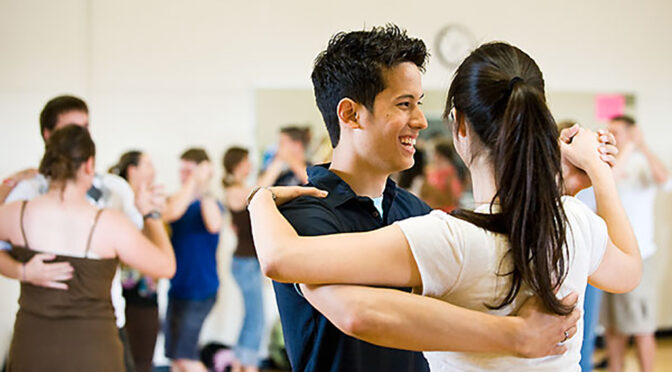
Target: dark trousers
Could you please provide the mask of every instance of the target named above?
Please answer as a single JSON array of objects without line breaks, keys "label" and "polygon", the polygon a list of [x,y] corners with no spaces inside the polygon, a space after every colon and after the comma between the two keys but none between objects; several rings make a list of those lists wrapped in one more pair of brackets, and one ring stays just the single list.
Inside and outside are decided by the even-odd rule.
[{"label": "dark trousers", "polygon": [[126,372],[135,372],[135,366],[133,360],[131,351],[130,346],[126,332],[125,327],[123,328],[119,328],[119,336],[122,344],[123,350],[124,363]]},{"label": "dark trousers", "polygon": [[126,313],[126,324],[125,328],[127,333],[136,372],[151,372],[156,341],[159,329],[158,306],[140,305],[129,303],[127,302],[125,313]]}]

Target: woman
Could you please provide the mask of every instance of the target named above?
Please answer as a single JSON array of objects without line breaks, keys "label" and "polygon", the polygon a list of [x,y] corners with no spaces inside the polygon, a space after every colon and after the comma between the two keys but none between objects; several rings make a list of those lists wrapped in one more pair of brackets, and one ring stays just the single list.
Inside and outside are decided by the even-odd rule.
[{"label": "woman", "polygon": [[[641,275],[641,260],[633,233],[619,200],[610,169],[598,151],[597,136],[582,128],[569,144],[557,142],[558,132],[545,100],[542,74],[535,62],[519,49],[504,43],[490,43],[477,48],[458,68],[448,94],[445,116],[454,118],[453,134],[456,150],[471,172],[475,201],[482,203],[475,211],[459,211],[452,216],[439,211],[403,221],[373,232],[316,237],[299,237],[274,207],[273,198],[281,201],[300,192],[295,189],[266,189],[254,194],[250,206],[255,241],[264,272],[277,280],[311,284],[340,283],[414,287],[417,292],[466,308],[501,315],[514,314],[522,302],[532,295],[537,296],[552,313],[567,314],[572,310],[558,300],[571,291],[579,292],[581,305],[586,282],[611,292],[625,292],[635,287]],[[525,359],[499,354],[470,354],[467,348],[452,352],[425,352],[432,370],[579,370],[580,336],[566,342],[569,351],[563,355],[537,359]],[[408,333],[391,340],[376,339],[376,327],[395,327],[395,308],[380,308],[384,301],[367,301],[367,290],[362,290],[361,318],[352,321],[363,324],[372,323],[361,338],[390,347],[413,348],[422,343]],[[566,161],[585,172],[594,186],[600,219],[574,198],[562,195],[561,148]],[[422,350],[437,350],[430,345],[423,345]],[[388,291],[387,296],[404,296]]]},{"label": "woman", "polygon": [[226,151],[223,160],[225,174],[223,185],[226,191],[225,202],[231,214],[233,228],[237,236],[237,246],[234,252],[231,271],[243,295],[245,314],[242,326],[234,352],[237,360],[232,371],[237,372],[244,370],[248,372],[257,372],[260,361],[260,346],[264,325],[262,287],[261,273],[254,246],[252,236],[249,213],[246,208],[246,201],[251,189],[245,184],[251,170],[248,150],[238,147],[232,147]]},{"label": "woman", "polygon": [[171,239],[177,262],[177,269],[170,286],[164,331],[166,356],[172,361],[172,369],[182,372],[207,371],[201,360],[198,344],[200,332],[206,318],[215,304],[219,283],[217,271],[216,253],[219,241],[219,234],[221,227],[223,207],[210,191],[210,185],[213,173],[213,168],[205,149],[193,148],[184,152],[180,158],[180,178],[182,186],[179,191],[168,199],[163,219],[170,224],[172,234]]},{"label": "woman", "polygon": [[[151,372],[152,364],[155,346],[159,328],[159,319],[156,287],[157,281],[153,278],[142,274],[137,270],[124,266],[122,270],[122,276],[123,294],[126,301],[126,326],[132,355],[137,372]],[[151,189],[156,189],[155,183],[155,169],[151,158],[146,154],[139,151],[130,151],[123,154],[117,164],[110,169],[110,173],[116,174],[125,179],[137,195]],[[163,204],[163,198],[161,193],[154,193],[156,203]]]},{"label": "woman", "polygon": [[[87,201],[86,196],[94,176],[95,147],[86,128],[75,126],[68,126],[54,132],[47,142],[45,153],[40,165],[40,172],[50,180],[49,192],[28,202],[16,202],[0,207],[0,239],[12,242],[12,253],[19,261],[24,263],[37,253],[50,253],[56,255],[56,261],[69,262],[75,270],[66,291],[37,287],[23,282],[8,363],[8,371],[120,371],[124,369],[122,348],[115,323],[115,318],[110,296],[110,288],[119,261],[154,277],[171,277],[175,271],[175,260],[168,238],[161,222],[155,218],[145,219],[145,231],[151,238],[151,242],[122,214],[113,210],[98,210]],[[152,209],[153,205],[143,205],[143,209]]]}]

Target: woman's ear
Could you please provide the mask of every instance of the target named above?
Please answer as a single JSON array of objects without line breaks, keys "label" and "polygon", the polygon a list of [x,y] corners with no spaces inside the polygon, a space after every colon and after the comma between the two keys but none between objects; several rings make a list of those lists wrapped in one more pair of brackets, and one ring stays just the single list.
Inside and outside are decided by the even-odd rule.
[{"label": "woman's ear", "polygon": [[457,134],[461,137],[466,137],[467,135],[467,125],[465,117],[461,111],[455,110],[455,120],[456,130]]},{"label": "woman's ear", "polygon": [[359,120],[358,113],[359,104],[347,97],[342,99],[337,106],[337,115],[339,119],[339,122],[353,129],[361,129],[361,126],[358,120]]},{"label": "woman's ear", "polygon": [[84,164],[84,168],[85,172],[87,175],[91,175],[95,174],[95,160],[93,156],[90,156]]}]

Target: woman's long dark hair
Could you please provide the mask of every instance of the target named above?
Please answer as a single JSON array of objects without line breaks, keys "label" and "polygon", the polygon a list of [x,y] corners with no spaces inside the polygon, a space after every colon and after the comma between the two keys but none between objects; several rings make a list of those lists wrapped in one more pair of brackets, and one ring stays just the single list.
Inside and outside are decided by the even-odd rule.
[{"label": "woman's long dark hair", "polygon": [[568,259],[565,243],[566,219],[561,200],[562,177],[556,124],[546,104],[543,77],[539,68],[531,57],[519,49],[506,43],[496,42],[482,45],[468,56],[457,70],[450,88],[444,117],[448,117],[453,107],[464,117],[482,144],[481,155],[472,141],[472,156],[487,155],[493,166],[497,191],[491,206],[498,200],[502,211],[496,214],[483,214],[461,210],[454,215],[486,229],[508,235],[513,265],[512,271],[504,274],[511,275],[512,283],[507,295],[499,304],[489,307],[501,308],[513,302],[523,283],[527,284],[551,311],[558,314],[568,314],[572,309],[563,305],[554,294],[567,275]]}]

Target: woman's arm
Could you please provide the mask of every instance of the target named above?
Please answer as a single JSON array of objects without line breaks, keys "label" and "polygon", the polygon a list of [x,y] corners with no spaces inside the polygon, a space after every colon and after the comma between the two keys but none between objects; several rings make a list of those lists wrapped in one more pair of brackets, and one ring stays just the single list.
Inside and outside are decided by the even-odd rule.
[{"label": "woman's arm", "polygon": [[[266,276],[277,281],[313,284],[340,283],[404,287],[419,287],[421,283],[420,275],[408,243],[400,228],[394,225],[368,232],[305,237],[300,237],[286,219],[280,214],[272,197],[272,192],[267,189],[260,189],[255,195],[249,207],[252,223],[253,236],[262,270]],[[296,188],[273,188],[274,192],[278,191],[278,202],[298,196],[283,193],[313,192],[317,196],[326,196],[315,189],[298,187]]]},{"label": "woman's arm", "polygon": [[216,198],[211,195],[205,195],[201,200],[201,214],[207,231],[212,234],[219,233],[221,229],[222,219],[222,212],[219,206]]},{"label": "woman's arm", "polygon": [[177,193],[168,198],[166,204],[163,215],[163,220],[168,223],[174,222],[182,217],[193,200],[198,186],[195,178],[192,174],[189,178]]},{"label": "woman's arm", "polygon": [[601,160],[598,153],[595,149],[595,142],[592,132],[582,129],[580,133],[574,138],[571,144],[562,144],[564,151],[573,164],[586,172],[593,186],[597,205],[597,213],[606,222],[609,238],[605,252],[599,267],[589,278],[590,283],[597,287],[610,292],[627,292],[636,287],[641,277],[642,267],[641,258],[635,236],[624,209],[623,209],[612,172],[608,165]]},{"label": "woman's arm", "polygon": [[129,266],[134,268],[151,277],[158,278],[170,278],[174,275],[176,268],[175,256],[164,225],[160,220],[152,218],[145,219],[142,233],[123,215],[116,211],[108,211],[101,216],[101,224],[106,220],[105,226],[109,226],[106,230],[109,238],[114,242],[114,249],[120,260]]},{"label": "woman's arm", "polygon": [[635,236],[619,197],[614,179],[609,169],[602,166],[587,169],[594,189],[598,215],[603,218],[607,225],[609,240],[601,263],[595,272],[590,276],[589,281],[592,285],[609,292],[618,293],[628,292],[638,286],[642,273],[642,265],[641,256]]},{"label": "woman's arm", "polygon": [[[302,285],[302,291],[309,302],[343,332],[351,336],[380,346],[419,351],[499,352],[532,358],[565,353],[566,347],[558,344],[565,339],[565,330],[571,338],[576,331],[576,323],[580,316],[580,310],[576,309],[570,315],[560,316],[547,313],[540,302],[532,298],[521,309],[518,316],[503,317],[458,307],[433,298],[420,296],[392,289],[345,285],[310,286]],[[578,297],[575,292],[562,300],[568,305],[574,305]]]}]

